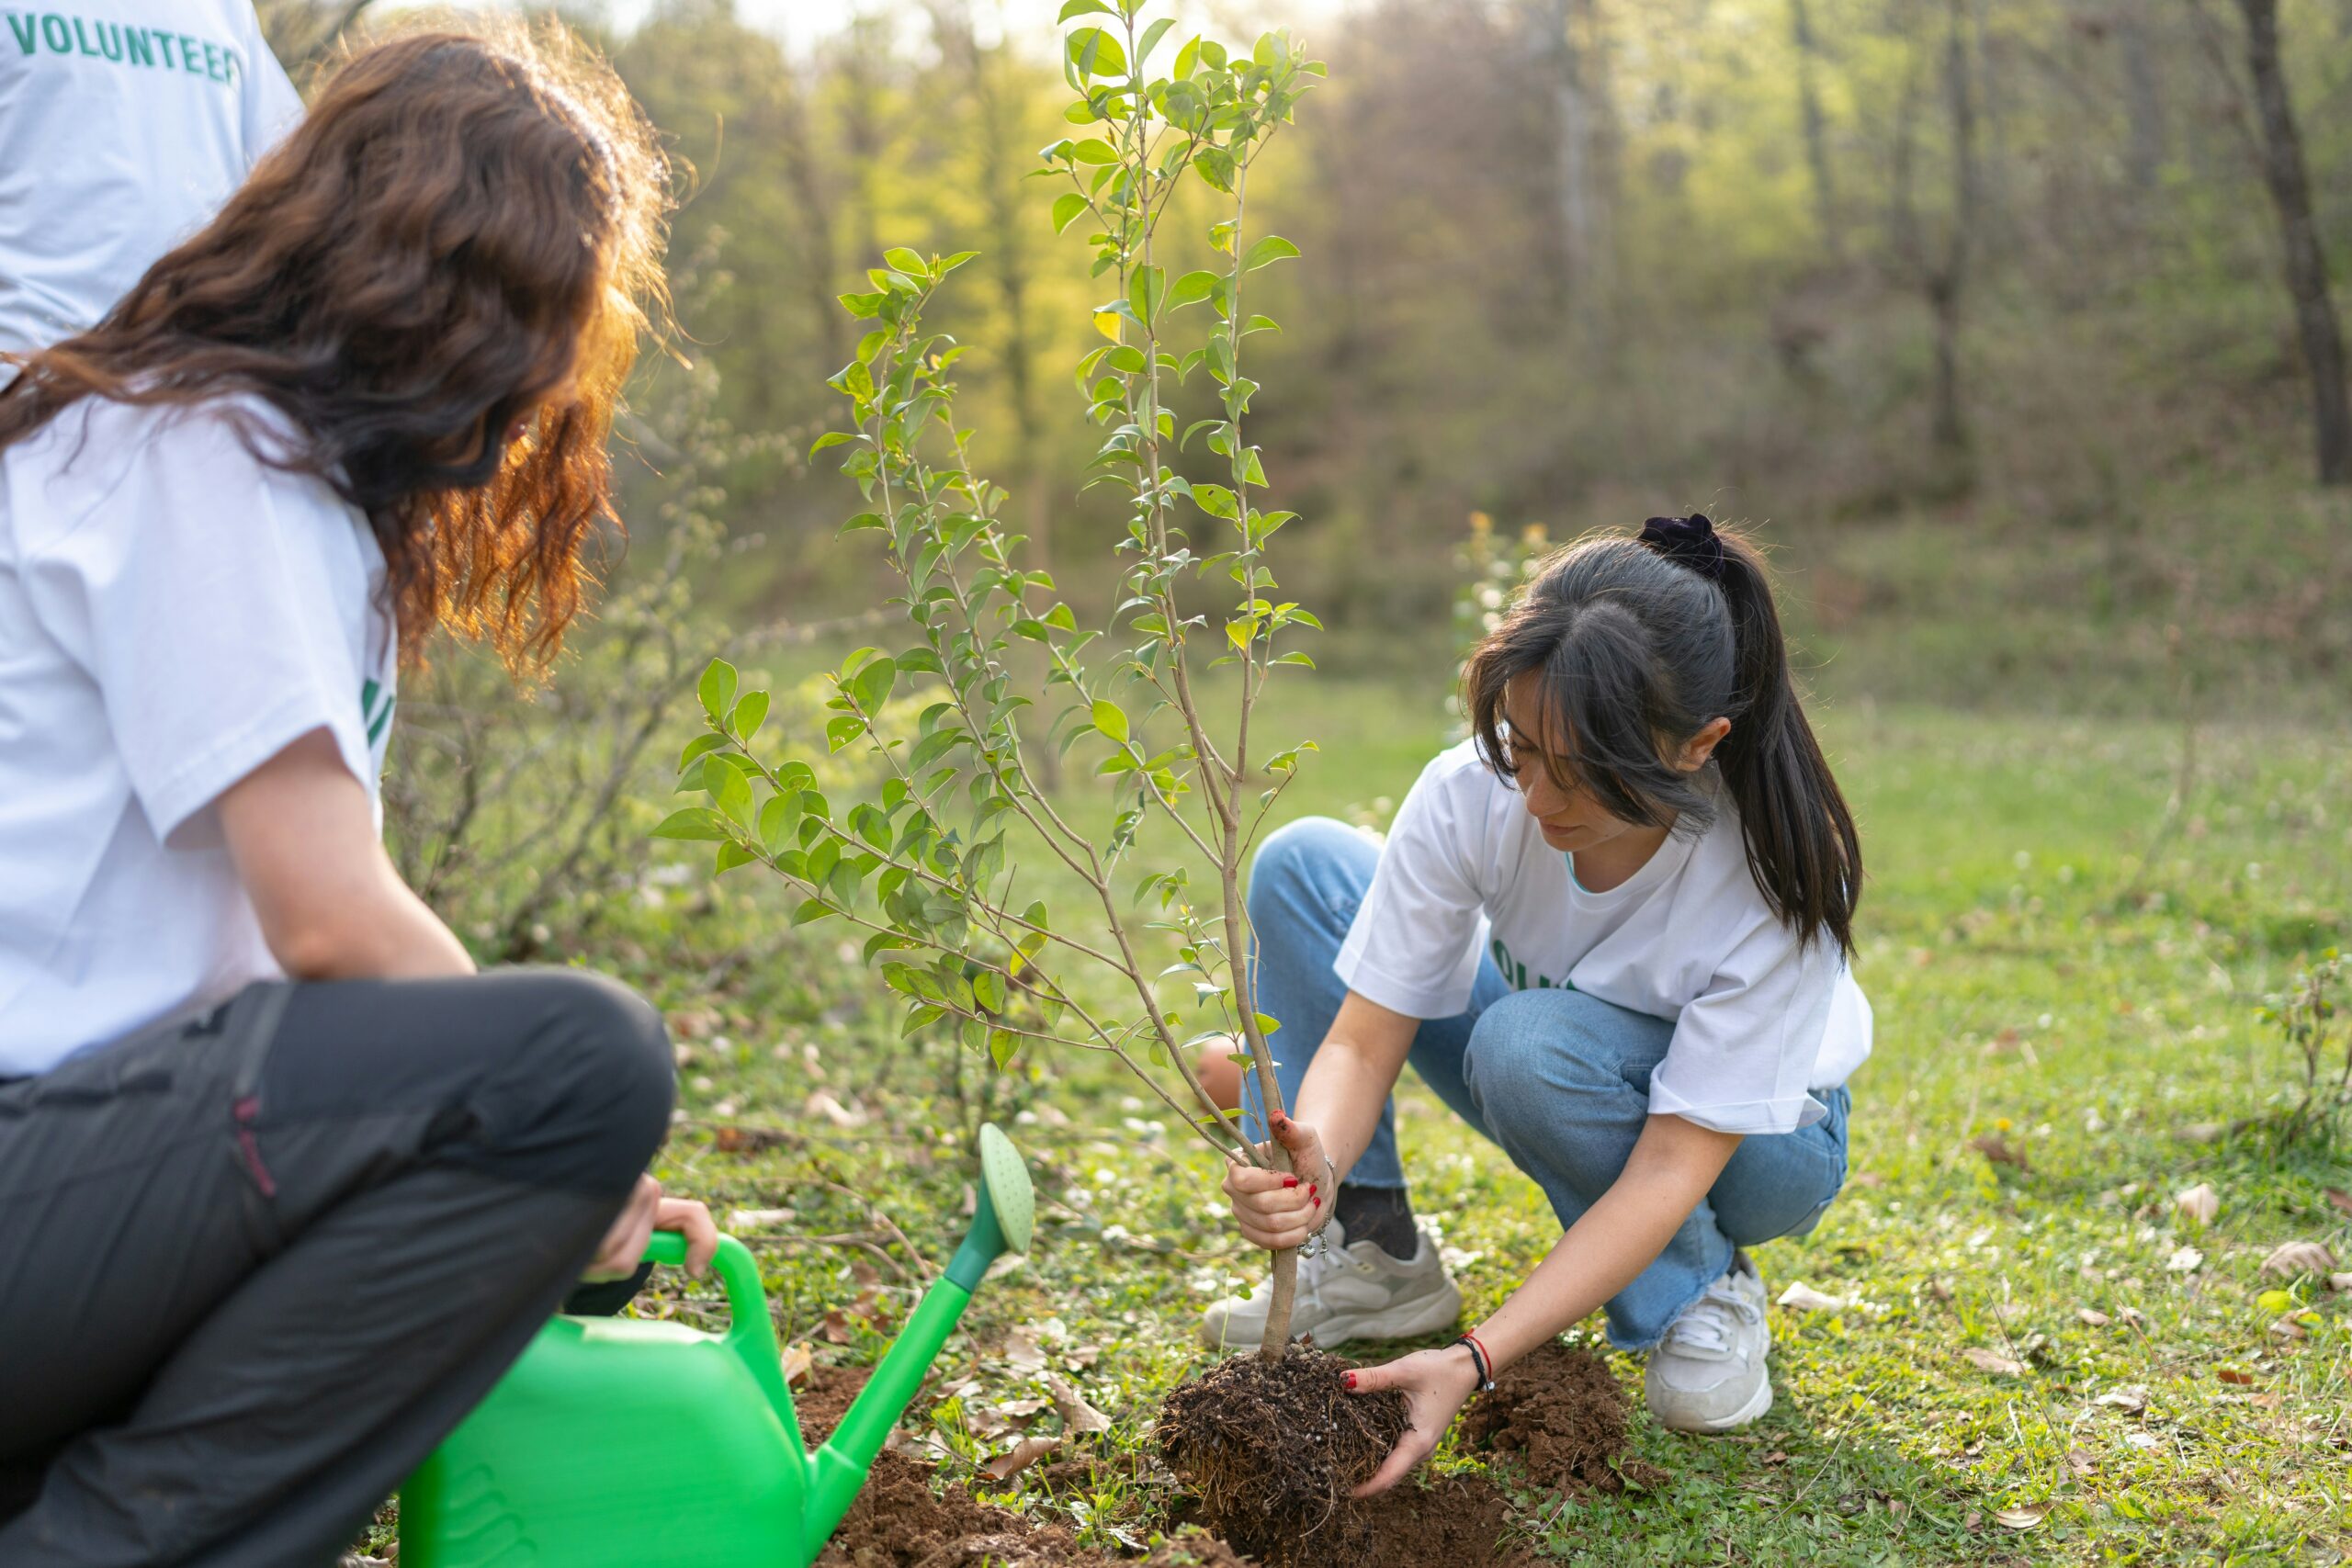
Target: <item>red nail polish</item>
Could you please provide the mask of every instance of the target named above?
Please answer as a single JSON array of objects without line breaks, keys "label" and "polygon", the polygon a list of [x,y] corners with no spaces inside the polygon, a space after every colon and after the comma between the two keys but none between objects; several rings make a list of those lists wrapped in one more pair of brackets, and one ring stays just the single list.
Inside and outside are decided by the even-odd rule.
[{"label": "red nail polish", "polygon": [[1355,1372],[1351,1371],[1344,1374],[1343,1386],[1349,1389],[1353,1389],[1358,1382]]},{"label": "red nail polish", "polygon": [[1283,1186],[1286,1189],[1292,1189],[1296,1187],[1298,1183],[1295,1176],[1285,1176],[1283,1181]]},{"label": "red nail polish", "polygon": [[1319,1184],[1311,1184],[1308,1190],[1311,1200],[1317,1197],[1319,1192]]}]

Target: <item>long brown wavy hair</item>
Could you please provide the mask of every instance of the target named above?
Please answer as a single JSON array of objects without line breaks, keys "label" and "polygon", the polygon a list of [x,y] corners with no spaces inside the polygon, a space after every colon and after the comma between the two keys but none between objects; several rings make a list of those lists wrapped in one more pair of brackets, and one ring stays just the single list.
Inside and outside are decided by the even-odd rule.
[{"label": "long brown wavy hair", "polygon": [[607,435],[640,334],[662,308],[661,257],[669,197],[668,168],[650,128],[611,68],[563,29],[467,22],[464,30],[422,31],[356,50],[325,80],[308,115],[200,232],[160,259],[95,328],[21,359],[22,374],[0,394],[0,448],[27,437],[88,396],[140,405],[189,405],[236,393],[259,397],[292,424],[290,444],[246,427],[243,438],[260,461],[320,478],[365,513],[390,565],[386,590],[411,660],[435,625],[492,642],[518,676],[544,671],[582,601],[585,544],[613,515]]}]

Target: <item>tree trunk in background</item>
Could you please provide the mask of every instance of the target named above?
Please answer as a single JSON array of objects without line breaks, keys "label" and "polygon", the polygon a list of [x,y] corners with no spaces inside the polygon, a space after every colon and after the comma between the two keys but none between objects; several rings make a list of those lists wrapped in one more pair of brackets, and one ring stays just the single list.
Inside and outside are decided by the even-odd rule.
[{"label": "tree trunk in background", "polygon": [[[2013,238],[2015,218],[2009,190],[2010,164],[2007,139],[2007,95],[1994,59],[1990,20],[1992,0],[1973,0],[1973,47],[1964,46],[1954,92],[1967,94],[1971,124],[1966,152],[1974,165],[1970,173],[1977,186],[1973,208],[1988,236],[2003,242]],[[1960,155],[1961,110],[1954,108],[1955,158]],[[1981,158],[1976,151],[1974,121],[1981,120],[1984,145]],[[1959,13],[1955,6],[1954,26],[1959,26]]]},{"label": "tree trunk in background", "polygon": [[1824,251],[1834,260],[1842,253],[1842,237],[1838,222],[1836,192],[1827,145],[1826,118],[1821,102],[1817,79],[1818,46],[1812,26],[1809,0],[1790,0],[1792,34],[1796,58],[1796,77],[1806,155],[1812,183],[1816,222]]},{"label": "tree trunk in background", "polygon": [[1556,223],[1563,274],[1561,295],[1571,314],[1589,327],[1606,318],[1610,290],[1606,196],[1600,157],[1602,117],[1597,81],[1599,72],[1597,30],[1592,0],[1544,0],[1540,14],[1553,85]]},{"label": "tree trunk in background", "polygon": [[[1012,153],[1022,145],[1017,99],[1009,102],[1001,77],[1011,50],[1005,41],[986,51],[979,45],[967,0],[930,0],[929,7],[943,55],[964,73],[978,130],[978,174],[986,209],[984,253],[1004,314],[1004,337],[997,346],[1015,424],[1017,493],[1032,570],[1053,570],[1051,488],[1045,460],[1046,444],[1036,389],[1035,358],[1026,286],[1032,271],[1023,226],[1039,217],[1024,209],[1023,199],[1030,188]],[[1059,784],[1061,752],[1042,747],[1036,760],[1043,786],[1053,790]],[[1001,39],[1012,37],[999,16]]]},{"label": "tree trunk in background", "polygon": [[2121,58],[2128,130],[2125,170],[2134,190],[2143,195],[2153,192],[2158,185],[2167,151],[2167,139],[2157,44],[2150,18],[2136,9],[2126,9],[2117,20]]},{"label": "tree trunk in background", "polygon": [[1945,85],[1951,133],[1951,214],[1944,257],[1929,277],[1928,291],[1937,326],[1936,373],[1933,432],[1937,446],[1949,453],[1959,453],[1968,446],[1968,430],[1961,395],[1958,362],[1962,306],[1979,211],[1975,102],[1971,68],[1971,51],[1965,29],[1966,0],[1948,0],[1949,28],[1945,54]]},{"label": "tree trunk in background", "polygon": [[799,282],[807,289],[814,327],[826,349],[826,362],[836,369],[848,358],[849,345],[844,333],[849,321],[837,303],[839,257],[832,197],[820,175],[819,156],[807,104],[814,88],[806,79],[797,77],[787,85],[778,115],[788,182],[805,226]]},{"label": "tree trunk in background", "polygon": [[2303,356],[2312,385],[2319,481],[2325,485],[2352,485],[2352,408],[2347,407],[2344,353],[2339,324],[2332,303],[2324,258],[2313,215],[2306,164],[2280,58],[2277,0],[2237,0],[2245,25],[2247,59],[2261,133],[2262,168],[2280,228],[2286,282],[2294,305]]}]

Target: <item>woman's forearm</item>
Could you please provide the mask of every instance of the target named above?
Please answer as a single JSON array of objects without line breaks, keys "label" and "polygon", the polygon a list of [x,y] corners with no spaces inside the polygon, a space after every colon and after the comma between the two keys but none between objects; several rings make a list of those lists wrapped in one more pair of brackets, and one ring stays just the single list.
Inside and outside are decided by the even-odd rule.
[{"label": "woman's forearm", "polygon": [[1604,1195],[1562,1236],[1533,1272],[1475,1332],[1497,1367],[1510,1364],[1584,1318],[1614,1295],[1654,1262],[1718,1177],[1741,1140],[1668,1116],[1652,1116],[1623,1173]]}]

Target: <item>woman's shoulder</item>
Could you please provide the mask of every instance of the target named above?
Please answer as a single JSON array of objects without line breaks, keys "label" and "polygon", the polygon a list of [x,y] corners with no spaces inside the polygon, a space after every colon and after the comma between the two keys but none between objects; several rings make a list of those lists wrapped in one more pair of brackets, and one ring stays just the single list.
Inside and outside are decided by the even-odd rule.
[{"label": "woman's shoulder", "polygon": [[158,514],[225,517],[245,500],[268,491],[302,509],[349,513],[325,484],[278,465],[299,446],[298,433],[288,418],[264,399],[246,393],[226,393],[187,402],[146,403],[95,395],[79,400],[30,436],[0,453],[9,470],[8,489],[17,538],[28,554],[116,518],[127,526],[151,527]]}]

